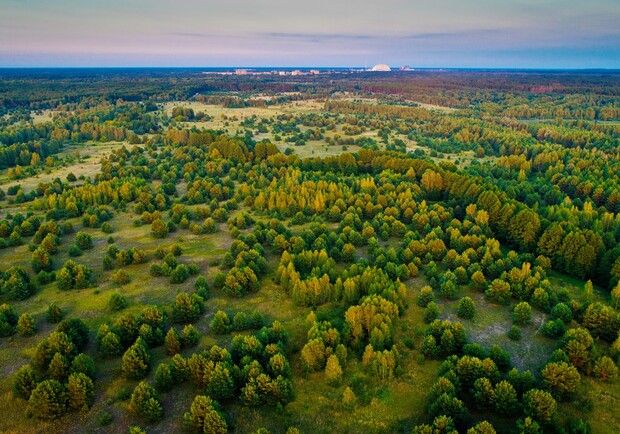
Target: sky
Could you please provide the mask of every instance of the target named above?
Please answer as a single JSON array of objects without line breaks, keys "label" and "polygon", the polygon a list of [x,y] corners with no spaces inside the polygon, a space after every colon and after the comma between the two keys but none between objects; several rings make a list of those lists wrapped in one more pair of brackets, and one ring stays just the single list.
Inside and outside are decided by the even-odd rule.
[{"label": "sky", "polygon": [[391,66],[432,67],[515,68],[620,68],[620,0],[317,0],[0,0],[0,67],[131,66],[300,66],[370,66],[385,62]]}]

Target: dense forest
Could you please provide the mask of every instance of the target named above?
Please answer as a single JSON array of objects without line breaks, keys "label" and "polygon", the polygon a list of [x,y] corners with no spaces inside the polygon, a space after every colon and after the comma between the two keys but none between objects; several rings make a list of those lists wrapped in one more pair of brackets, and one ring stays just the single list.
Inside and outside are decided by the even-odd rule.
[{"label": "dense forest", "polygon": [[355,432],[460,433],[611,433],[620,431],[620,167],[620,74],[608,72],[424,71],[377,73],[336,71],[302,76],[207,74],[195,69],[35,70],[0,70],[0,370],[0,432],[258,433]]}]

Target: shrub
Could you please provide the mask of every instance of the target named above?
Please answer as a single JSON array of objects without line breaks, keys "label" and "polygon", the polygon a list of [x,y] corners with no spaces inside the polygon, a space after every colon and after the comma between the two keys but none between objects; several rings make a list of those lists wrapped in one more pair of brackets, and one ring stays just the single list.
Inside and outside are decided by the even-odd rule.
[{"label": "shrub", "polygon": [[219,411],[216,403],[209,396],[199,395],[194,398],[189,411],[184,414],[183,418],[184,424],[189,430],[197,432],[215,434],[225,434],[229,431],[225,420]]},{"label": "shrub", "polygon": [[55,303],[51,303],[48,307],[46,317],[47,317],[47,321],[51,323],[57,323],[61,321],[64,315],[62,309]]},{"label": "shrub", "polygon": [[16,374],[12,389],[14,396],[23,399],[28,400],[32,392],[37,386],[37,376],[34,370],[30,364],[21,366]]},{"label": "shrub", "polygon": [[336,385],[341,381],[343,372],[338,359],[333,353],[327,360],[325,368],[325,376],[327,380],[331,384]]},{"label": "shrub", "polygon": [[130,283],[131,279],[128,273],[124,270],[119,270],[113,273],[112,272],[111,280],[117,285],[124,285]]},{"label": "shrub", "polygon": [[521,330],[518,326],[513,325],[508,332],[507,335],[510,339],[516,341],[520,340],[522,336]]},{"label": "shrub", "polygon": [[68,252],[69,256],[74,257],[78,257],[83,255],[83,251],[79,248],[79,246],[75,244],[71,244],[68,249]]},{"label": "shrub", "polygon": [[114,312],[122,310],[128,306],[128,302],[125,296],[118,292],[114,292],[116,293],[111,294],[110,298],[108,302],[108,308]]},{"label": "shrub", "polygon": [[618,373],[618,369],[611,357],[603,356],[596,361],[593,372],[596,377],[604,381],[612,381],[617,377]]},{"label": "shrub", "polygon": [[531,321],[531,317],[532,311],[531,306],[526,302],[524,301],[519,303],[514,307],[513,314],[513,321],[519,325],[523,325],[527,324]]},{"label": "shrub", "polygon": [[473,300],[469,297],[463,297],[459,302],[457,309],[457,315],[462,318],[467,319],[472,319],[475,315],[475,305]]},{"label": "shrub", "polygon": [[122,358],[122,365],[123,373],[129,378],[140,379],[145,377],[149,370],[150,356],[149,356],[147,347],[142,338],[138,338],[134,344],[126,350]]},{"label": "shrub", "polygon": [[91,378],[94,378],[96,371],[96,367],[95,363],[91,357],[83,353],[79,353],[73,360],[71,364],[71,373],[82,373],[86,375]]},{"label": "shrub", "polygon": [[65,413],[67,408],[67,394],[63,385],[55,379],[41,381],[32,392],[29,398],[29,406],[32,413],[37,417],[51,419],[59,417]]},{"label": "shrub", "polygon": [[417,302],[418,306],[422,307],[426,307],[430,302],[434,300],[434,295],[432,287],[431,287],[427,285],[422,288],[421,287],[420,293],[417,298]]},{"label": "shrub", "polygon": [[92,380],[86,375],[82,373],[74,373],[69,376],[67,385],[68,403],[69,408],[75,410],[80,410],[86,408],[90,408],[94,400],[94,388]]},{"label": "shrub", "polygon": [[174,381],[172,370],[169,364],[165,363],[160,363],[156,369],[154,378],[155,386],[159,391],[167,391],[171,389],[173,385]]},{"label": "shrub", "polygon": [[181,350],[181,344],[179,336],[176,330],[172,326],[168,331],[165,337],[165,341],[166,353],[169,355],[173,355],[178,354]]},{"label": "shrub", "polygon": [[231,328],[231,322],[229,317],[227,313],[223,311],[219,310],[214,314],[210,324],[210,329],[213,333],[218,334],[224,334],[229,332]]},{"label": "shrub", "polygon": [[56,274],[56,281],[59,289],[64,290],[86,288],[90,283],[92,270],[85,265],[79,264],[72,260],[68,260]]},{"label": "shrub", "polygon": [[550,363],[545,366],[541,372],[541,375],[546,386],[555,396],[562,398],[568,397],[575,392],[580,381],[580,375],[575,367],[564,362],[559,362],[555,363]]},{"label": "shrub", "polygon": [[436,303],[432,302],[430,302],[427,306],[424,311],[424,322],[426,323],[430,323],[432,322],[439,317],[440,312],[439,308]]},{"label": "shrub", "polygon": [[0,337],[5,337],[13,335],[15,333],[17,324],[19,319],[17,313],[13,307],[8,304],[2,304],[0,307]]},{"label": "shrub", "polygon": [[553,307],[551,311],[551,315],[553,318],[562,320],[566,324],[570,324],[572,320],[573,315],[572,311],[570,307],[564,303],[558,303]]},{"label": "shrub", "polygon": [[180,323],[187,323],[195,321],[204,313],[204,300],[196,294],[190,294],[183,292],[177,295],[175,299],[175,303],[173,307],[173,316],[175,320]]},{"label": "shrub", "polygon": [[550,320],[545,323],[541,329],[541,333],[547,337],[551,338],[556,339],[564,335],[566,328],[562,320],[558,319],[556,320]]},{"label": "shrub", "polygon": [[168,227],[162,220],[158,218],[153,221],[151,225],[151,231],[152,235],[156,238],[165,238],[168,234]]},{"label": "shrub", "polygon": [[93,246],[93,242],[92,237],[90,234],[81,231],[76,234],[75,243],[81,250],[87,250],[92,248]]},{"label": "shrub", "polygon": [[17,325],[17,332],[20,336],[24,337],[33,336],[36,332],[36,324],[34,320],[31,315],[27,314],[22,314],[19,319]]},{"label": "shrub", "polygon": [[536,389],[532,389],[525,393],[523,398],[525,414],[543,423],[547,423],[550,422],[555,413],[557,406],[556,402],[552,395],[545,391]]},{"label": "shrub", "polygon": [[187,324],[189,325],[185,325],[182,331],[182,342],[183,346],[188,347],[193,347],[199,343],[201,336],[200,332],[191,324]]},{"label": "shrub", "polygon": [[163,409],[158,395],[155,389],[151,385],[144,381],[141,381],[135,388],[131,397],[131,407],[134,412],[145,419],[150,422],[154,422],[161,419],[163,416]]}]

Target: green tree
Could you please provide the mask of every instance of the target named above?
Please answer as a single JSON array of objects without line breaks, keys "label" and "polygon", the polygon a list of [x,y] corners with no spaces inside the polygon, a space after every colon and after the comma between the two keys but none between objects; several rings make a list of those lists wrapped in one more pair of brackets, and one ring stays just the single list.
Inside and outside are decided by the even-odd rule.
[{"label": "green tree", "polygon": [[13,395],[22,399],[28,400],[32,392],[37,386],[37,376],[34,370],[30,364],[20,367],[15,376],[13,387]]},{"label": "green tree", "polygon": [[68,405],[71,410],[79,410],[87,408],[90,408],[94,400],[94,386],[92,380],[86,375],[82,373],[74,373],[69,376],[67,385]]},{"label": "green tree", "polygon": [[555,363],[548,363],[541,372],[543,380],[547,388],[556,396],[560,398],[565,398],[571,395],[575,392],[580,381],[580,375],[575,367],[564,362],[559,362]]},{"label": "green tree", "polygon": [[135,413],[150,422],[154,422],[160,420],[163,416],[163,408],[159,396],[154,388],[148,383],[142,380],[135,388],[131,397],[131,408]]},{"label": "green tree", "polygon": [[34,335],[36,332],[36,324],[34,320],[31,315],[25,313],[21,315],[18,321],[17,326],[17,333],[21,336],[26,337]]},{"label": "green tree", "polygon": [[343,373],[338,358],[333,354],[328,357],[327,362],[325,368],[325,376],[328,382],[334,385],[339,383],[342,378]]},{"label": "green tree", "polygon": [[457,309],[457,315],[462,318],[467,319],[472,319],[475,315],[475,310],[476,310],[474,302],[470,297],[464,297],[460,299]]},{"label": "green tree", "polygon": [[178,333],[174,327],[171,327],[168,331],[165,337],[165,341],[166,353],[171,356],[180,353],[181,349],[181,344],[180,339]]},{"label": "green tree", "polygon": [[537,389],[532,389],[523,395],[524,408],[525,414],[543,423],[547,423],[550,422],[556,412],[557,404],[552,395],[545,391]]},{"label": "green tree", "polygon": [[519,303],[514,307],[513,312],[513,320],[516,324],[520,325],[524,325],[528,324],[531,320],[532,311],[531,306],[526,302],[524,301]]},{"label": "green tree", "polygon": [[214,434],[226,434],[228,431],[227,423],[218,410],[217,405],[209,396],[199,395],[194,398],[189,411],[184,414],[183,418],[185,426],[189,429],[195,432]]},{"label": "green tree", "polygon": [[67,409],[67,396],[65,388],[61,383],[56,380],[44,380],[38,384],[36,388],[32,392],[29,398],[29,406],[32,413],[37,417],[51,419],[59,417],[65,413]]},{"label": "green tree", "polygon": [[139,379],[144,378],[147,374],[150,368],[150,358],[147,347],[142,338],[138,338],[134,344],[126,350],[122,358],[122,368],[123,372],[128,378]]}]

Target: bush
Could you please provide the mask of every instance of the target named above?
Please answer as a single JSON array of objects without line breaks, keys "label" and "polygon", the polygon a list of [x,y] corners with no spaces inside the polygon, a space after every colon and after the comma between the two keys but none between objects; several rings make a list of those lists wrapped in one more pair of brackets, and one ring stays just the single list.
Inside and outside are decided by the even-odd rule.
[{"label": "bush", "polygon": [[536,389],[532,389],[525,393],[523,397],[524,409],[525,414],[543,423],[546,423],[550,422],[555,413],[557,406],[556,402],[552,395],[545,391]]},{"label": "bush", "polygon": [[83,353],[79,353],[73,360],[71,364],[71,373],[82,373],[86,375],[90,378],[94,378],[96,371],[96,367],[95,363],[91,357]]},{"label": "bush", "polygon": [[23,399],[28,400],[32,392],[37,386],[37,376],[34,370],[30,364],[21,366],[16,374],[12,389],[14,396]]},{"label": "bush", "polygon": [[36,386],[29,398],[29,406],[32,413],[39,418],[46,418],[51,419],[59,417],[65,413],[67,408],[67,394],[63,385],[56,380],[44,380]]},{"label": "bush", "polygon": [[134,412],[148,421],[153,422],[160,420],[163,416],[163,409],[158,395],[155,389],[151,385],[144,381],[141,381],[135,388],[131,397],[131,407]]},{"label": "bush", "polygon": [[513,320],[516,324],[520,325],[524,325],[528,324],[531,320],[532,311],[531,307],[526,301],[518,303],[513,310]]},{"label": "bush", "polygon": [[64,290],[86,288],[90,283],[92,270],[85,265],[79,264],[72,260],[68,260],[56,274],[56,281],[59,289]]},{"label": "bush", "polygon": [[184,424],[188,430],[197,432],[215,434],[227,434],[228,428],[225,419],[220,413],[218,409],[217,403],[207,396],[199,395],[194,398],[189,411],[185,413],[183,417]]},{"label": "bush", "polygon": [[154,378],[155,386],[159,391],[167,391],[171,389],[174,383],[173,373],[172,369],[169,364],[165,363],[160,363],[156,369]]},{"label": "bush", "polygon": [[572,320],[573,315],[572,311],[570,307],[564,303],[558,303],[553,307],[551,311],[551,315],[554,319],[558,319],[562,320],[566,324],[570,324]]},{"label": "bush", "polygon": [[467,319],[472,319],[475,315],[475,305],[473,300],[469,297],[463,297],[459,302],[457,309],[457,315],[462,318]]},{"label": "bush", "polygon": [[183,327],[182,334],[182,340],[183,346],[188,347],[193,347],[197,345],[200,340],[201,336],[200,332],[191,323]]},{"label": "bush", "polygon": [[575,392],[580,381],[580,375],[575,367],[564,362],[559,362],[555,363],[550,363],[545,366],[541,372],[541,375],[546,386],[556,397],[563,398],[569,397]]},{"label": "bush", "polygon": [[200,317],[204,311],[204,300],[196,294],[190,294],[183,292],[177,295],[175,299],[175,303],[173,307],[173,316],[175,320],[180,323],[186,323],[193,322],[200,318]]},{"label": "bush", "polygon": [[125,296],[118,292],[114,292],[110,297],[108,304],[109,309],[114,312],[122,310],[128,306],[128,302]]},{"label": "bush", "polygon": [[541,333],[545,336],[554,339],[556,339],[564,335],[566,328],[562,320],[558,319],[556,320],[550,320],[545,323],[541,329]]},{"label": "bush", "polygon": [[118,270],[112,274],[111,279],[116,285],[124,285],[130,283],[131,279],[128,273],[124,270]]},{"label": "bush", "polygon": [[149,364],[150,362],[150,358],[147,347],[142,338],[138,338],[134,344],[126,350],[122,358],[122,366],[123,372],[128,378],[137,379],[145,378],[150,368]]},{"label": "bush", "polygon": [[611,357],[603,356],[596,361],[593,372],[595,376],[603,381],[614,381],[618,374],[618,369]]},{"label": "bush", "polygon": [[165,238],[168,234],[168,226],[160,219],[156,219],[152,222],[151,227],[151,231],[152,235],[156,238]]},{"label": "bush", "polygon": [[13,307],[8,304],[2,304],[0,307],[0,337],[5,337],[13,335],[15,332],[18,321],[18,317],[17,313]]},{"label": "bush", "polygon": [[76,234],[75,243],[81,250],[87,250],[92,248],[94,244],[93,243],[92,237],[90,234],[81,231]]},{"label": "bush", "polygon": [[432,302],[430,302],[427,306],[424,311],[424,322],[426,323],[430,323],[432,322],[439,317],[440,312],[439,308],[436,303]]},{"label": "bush", "polygon": [[507,335],[511,340],[516,341],[520,340],[522,336],[522,333],[519,327],[513,325],[508,332]]},{"label": "bush", "polygon": [[17,325],[17,332],[20,336],[24,337],[33,336],[36,332],[36,324],[34,320],[31,315],[27,314],[22,314],[19,319]]},{"label": "bush", "polygon": [[69,247],[68,252],[69,256],[74,257],[78,257],[82,255],[83,253],[83,251],[75,244],[71,244]]},{"label": "bush", "polygon": [[47,321],[51,323],[56,323],[60,322],[63,318],[64,314],[61,308],[55,303],[51,303],[48,307],[46,317],[47,317]]},{"label": "bush", "polygon": [[92,380],[86,375],[82,373],[74,373],[69,376],[67,385],[68,403],[69,408],[73,410],[79,410],[92,407],[94,399],[94,386]]},{"label": "bush", "polygon": [[213,333],[218,334],[225,334],[229,332],[231,328],[231,322],[229,317],[227,313],[223,311],[219,310],[214,314],[210,324],[210,329]]},{"label": "bush", "polygon": [[417,298],[417,302],[418,306],[422,307],[426,307],[430,302],[434,300],[434,295],[432,287],[431,287],[427,285],[422,288],[421,287],[420,293]]}]

